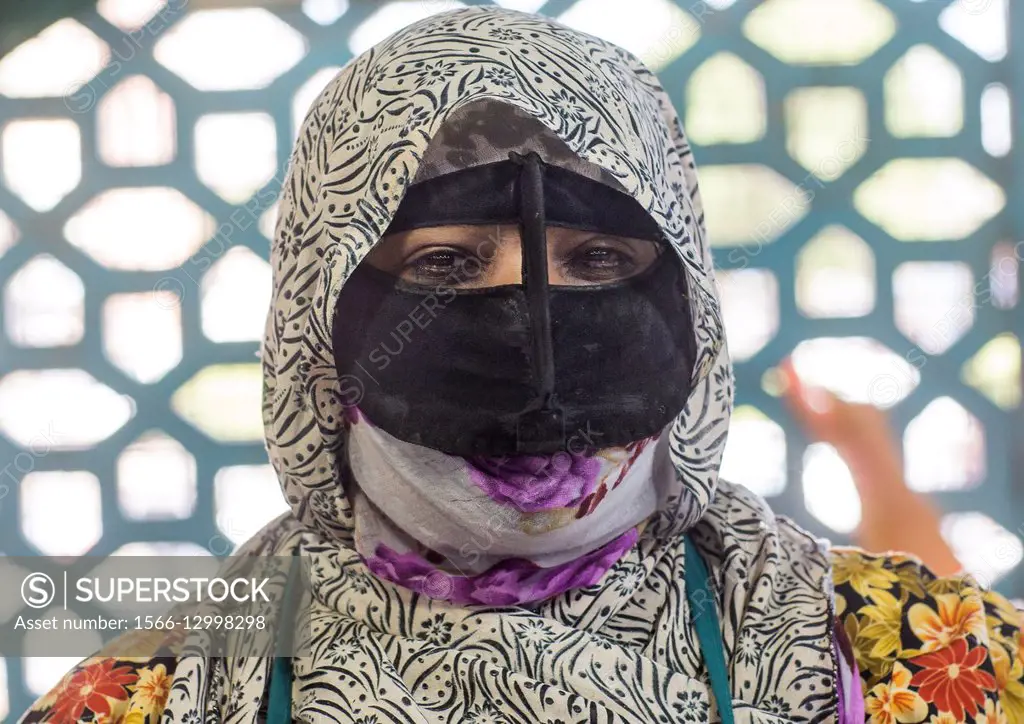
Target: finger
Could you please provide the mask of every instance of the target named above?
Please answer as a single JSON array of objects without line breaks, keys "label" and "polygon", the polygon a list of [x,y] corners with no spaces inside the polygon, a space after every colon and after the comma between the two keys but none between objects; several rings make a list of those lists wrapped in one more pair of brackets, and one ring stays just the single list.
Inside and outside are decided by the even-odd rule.
[{"label": "finger", "polygon": [[824,387],[803,385],[801,389],[801,396],[807,407],[812,413],[818,416],[822,416],[829,415],[835,411],[837,407],[837,398],[828,390]]},{"label": "finger", "polygon": [[797,404],[802,403],[803,389],[803,384],[796,371],[791,357],[787,357],[778,364],[778,369],[781,374],[784,383],[783,390],[783,396],[788,402]]},{"label": "finger", "polygon": [[815,385],[807,385],[800,377],[791,358],[787,357],[780,363],[779,368],[785,381],[784,397],[793,409],[803,415],[819,416],[828,412],[833,407],[831,394],[826,390]]}]

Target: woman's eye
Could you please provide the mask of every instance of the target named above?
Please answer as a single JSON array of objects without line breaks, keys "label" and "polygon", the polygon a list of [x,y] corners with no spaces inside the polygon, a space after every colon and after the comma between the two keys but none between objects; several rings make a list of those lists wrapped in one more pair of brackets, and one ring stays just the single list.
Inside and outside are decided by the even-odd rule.
[{"label": "woman's eye", "polygon": [[568,270],[570,274],[583,280],[596,282],[617,280],[632,275],[636,269],[636,264],[630,256],[616,249],[605,246],[589,246],[575,251],[569,261]]},{"label": "woman's eye", "polygon": [[416,282],[432,283],[443,281],[460,270],[469,258],[469,254],[452,249],[440,249],[421,255],[407,263],[401,276]]}]

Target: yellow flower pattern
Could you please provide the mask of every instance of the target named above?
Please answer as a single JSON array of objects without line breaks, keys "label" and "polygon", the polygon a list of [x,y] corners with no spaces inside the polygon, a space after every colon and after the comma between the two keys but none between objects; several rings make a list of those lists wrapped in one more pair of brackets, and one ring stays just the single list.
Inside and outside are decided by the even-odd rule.
[{"label": "yellow flower pattern", "polygon": [[884,566],[885,559],[854,555],[841,555],[841,551],[850,549],[835,549],[837,554],[833,556],[833,578],[836,588],[847,585],[856,593],[861,596],[865,596],[875,589],[890,589],[900,579],[895,573]]},{"label": "yellow flower pattern", "polygon": [[985,724],[1007,724],[1007,720],[1003,710],[1001,702],[990,700],[985,702],[984,716],[982,720]]},{"label": "yellow flower pattern", "polygon": [[913,557],[899,555],[877,556],[852,548],[837,548],[832,551],[837,616],[853,649],[861,675],[867,721],[876,724],[954,724],[979,721],[985,724],[1024,724],[1024,653],[1020,644],[1024,617],[1003,596],[982,589],[971,577],[938,578]]},{"label": "yellow flower pattern", "polygon": [[1012,651],[1008,651],[1002,643],[998,643],[993,646],[993,651],[1000,652],[994,659],[997,684],[1001,691],[1001,699],[1008,724],[1024,724],[1024,660],[1018,632],[1015,649],[1017,654],[1012,656]]},{"label": "yellow flower pattern", "polygon": [[921,652],[932,651],[949,646],[953,642],[969,633],[983,641],[986,632],[985,621],[980,597],[967,598],[954,593],[935,595],[935,606],[924,603],[914,603],[909,610],[909,623],[915,636],[923,642]]},{"label": "yellow flower pattern", "polygon": [[872,688],[865,701],[865,710],[871,724],[914,724],[923,720],[928,715],[928,706],[919,694],[910,688],[913,674],[901,664],[896,663],[888,682],[879,684]]},{"label": "yellow flower pattern", "polygon": [[144,668],[139,671],[139,678],[135,685],[135,697],[140,704],[146,705],[152,708],[163,707],[168,696],[172,680],[163,664],[159,664],[152,668]]},{"label": "yellow flower pattern", "polygon": [[903,616],[903,607],[900,601],[887,591],[881,590],[875,590],[872,596],[873,603],[863,608],[860,614],[870,622],[862,630],[862,635],[875,642],[869,654],[874,658],[882,658],[900,650],[901,646],[901,628]]}]

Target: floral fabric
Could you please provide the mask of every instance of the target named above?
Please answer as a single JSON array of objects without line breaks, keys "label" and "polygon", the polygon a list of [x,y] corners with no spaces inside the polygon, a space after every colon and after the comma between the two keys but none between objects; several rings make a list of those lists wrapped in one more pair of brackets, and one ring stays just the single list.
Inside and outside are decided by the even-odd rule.
[{"label": "floral fabric", "polygon": [[79,722],[103,722],[107,724],[155,724],[159,722],[167,699],[174,673],[176,657],[170,656],[147,659],[118,659],[99,655],[85,660],[69,671],[51,691],[36,702],[20,721],[27,722],[50,722],[54,724],[73,724]]},{"label": "floral fabric", "polygon": [[[465,459],[397,439],[359,415],[349,428],[349,463],[352,473],[347,496],[353,501],[355,548],[374,575],[426,596],[462,604],[528,605],[577,588],[593,585],[637,542],[639,526],[657,510],[662,493],[671,487],[674,476],[656,439],[648,438],[621,447],[601,449],[591,457],[562,453],[552,458]],[[654,460],[662,460],[655,474]]]},{"label": "floral fabric", "polygon": [[873,724],[951,724],[955,722],[984,722],[988,724],[1024,724],[1024,653],[1021,642],[1022,616],[1003,596],[982,589],[971,577],[937,578],[914,557],[899,555],[876,556],[855,549],[836,549],[832,553],[837,615],[853,649],[862,680],[867,721]]}]

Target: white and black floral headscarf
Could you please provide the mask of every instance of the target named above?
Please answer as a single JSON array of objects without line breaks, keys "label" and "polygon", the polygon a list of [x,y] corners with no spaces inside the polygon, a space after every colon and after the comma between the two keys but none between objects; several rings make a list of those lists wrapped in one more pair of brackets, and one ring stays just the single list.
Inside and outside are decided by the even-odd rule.
[{"label": "white and black floral headscarf", "polygon": [[[314,560],[313,656],[294,660],[293,715],[302,721],[385,722],[669,722],[718,720],[683,585],[683,534],[690,536],[708,563],[716,596],[737,721],[835,721],[836,711],[829,565],[820,545],[770,512],[759,498],[717,479],[733,398],[733,384],[692,156],[675,109],[653,74],[623,49],[539,17],[488,6],[443,13],[408,27],[352,61],[319,95],[301,129],[284,187],[272,257],[275,290],[263,347],[264,413],[268,451],[292,510],[248,543],[243,551],[301,555]],[[668,503],[651,518],[638,542],[596,585],[568,592],[528,609],[453,605],[427,598],[373,576],[355,551],[352,506],[338,471],[344,468],[345,426],[331,344],[332,321],[340,288],[387,228],[434,135],[450,116],[466,104],[488,99],[509,103],[544,124],[581,158],[599,168],[650,212],[677,253],[686,272],[698,352],[691,396],[670,429],[670,457],[675,476]],[[177,666],[165,720],[255,722],[268,680],[269,660],[185,658]]]}]

